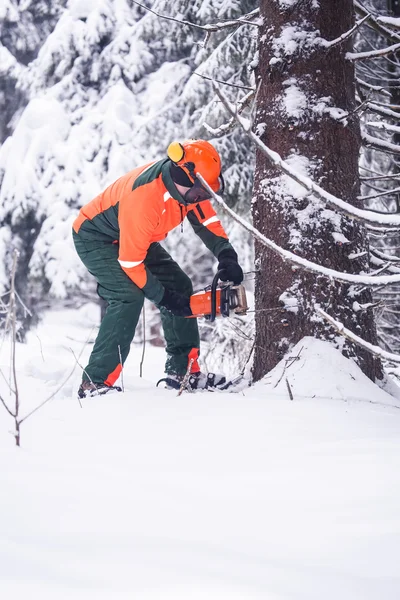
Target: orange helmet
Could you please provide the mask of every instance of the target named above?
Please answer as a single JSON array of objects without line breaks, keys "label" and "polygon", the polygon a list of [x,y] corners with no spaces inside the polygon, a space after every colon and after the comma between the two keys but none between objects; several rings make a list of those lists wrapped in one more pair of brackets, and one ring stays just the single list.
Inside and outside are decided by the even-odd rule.
[{"label": "orange helmet", "polygon": [[170,144],[167,151],[167,155],[173,163],[184,171],[193,184],[198,173],[201,174],[210,186],[217,193],[221,187],[221,160],[219,155],[215,148],[208,142],[204,140],[197,140],[191,139],[182,143],[174,141]]}]

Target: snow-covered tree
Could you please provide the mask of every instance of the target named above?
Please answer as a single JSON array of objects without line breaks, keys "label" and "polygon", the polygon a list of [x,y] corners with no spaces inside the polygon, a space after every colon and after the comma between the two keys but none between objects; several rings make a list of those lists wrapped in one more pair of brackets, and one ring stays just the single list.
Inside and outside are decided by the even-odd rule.
[{"label": "snow-covered tree", "polygon": [[[21,66],[11,44],[7,54],[10,64],[8,73],[17,68],[24,68],[23,78],[15,76],[17,89],[28,105],[12,125],[13,133],[0,148],[0,261],[8,266],[12,246],[21,251],[16,287],[30,308],[75,298],[76,303],[95,293],[95,286],[76,256],[71,241],[71,224],[79,208],[120,175],[141,164],[163,156],[170,141],[192,137],[213,138],[203,123],[213,126],[222,108],[216,101],[210,81],[203,77],[216,77],[230,84],[252,87],[253,73],[250,66],[256,47],[257,26],[240,24],[218,30],[206,39],[205,30],[182,24],[185,20],[199,25],[235,19],[255,8],[257,2],[233,0],[178,2],[170,3],[165,0],[137,3],[130,0],[69,0],[63,9],[62,2],[57,3],[55,27],[49,27],[47,36],[38,37],[32,60]],[[249,207],[252,170],[252,155],[249,142],[242,132],[235,130],[215,140],[223,159],[230,203]],[[195,236],[172,234],[169,247],[198,285],[205,283],[211,272],[212,261]],[[238,234],[235,239],[243,246],[244,262],[250,263],[251,252]],[[239,87],[228,88],[234,99],[243,92]],[[50,7],[52,2],[32,3],[36,7]],[[7,268],[0,282],[6,288]],[[178,21],[164,19],[157,15],[177,17]],[[24,27],[20,11],[18,27]],[[17,11],[17,2],[9,4]]]},{"label": "snow-covered tree", "polygon": [[[360,109],[364,146],[361,158],[361,193],[366,206],[372,209],[393,214],[400,212],[400,184],[399,173],[400,131],[400,67],[399,52],[381,56],[373,56],[357,63],[357,90]],[[400,3],[396,0],[370,0],[362,4],[355,2],[356,11],[361,18],[371,15],[360,30],[356,45],[357,50],[368,52],[398,44],[400,40]],[[400,353],[400,287],[393,285],[376,291],[375,297],[379,304],[376,308],[379,341],[388,351]],[[400,246],[399,234],[395,231],[389,232],[384,236],[375,230],[370,231],[371,262],[378,269],[386,268],[398,273],[396,260]],[[397,153],[393,150],[397,145],[399,149]],[[384,147],[387,142],[393,147]]]},{"label": "snow-covered tree", "polygon": [[[351,48],[350,38],[331,43],[354,26],[352,0],[328,1],[262,0],[261,11],[264,21],[260,39],[260,54],[257,74],[260,85],[255,131],[268,146],[277,151],[296,172],[310,177],[328,192],[357,207],[363,206],[359,199],[358,160],[361,140],[358,117],[356,112],[354,67],[345,55]],[[373,343],[376,337],[370,291],[362,286],[348,285],[298,270],[258,243],[256,249],[257,280],[256,287],[256,308],[270,311],[256,313],[256,337],[254,375],[257,380],[274,366],[291,347],[306,335],[330,338],[335,336],[315,312],[316,303],[332,313],[351,330]],[[320,197],[308,192],[270,163],[263,152],[258,151],[254,193],[253,216],[255,226],[269,238],[301,257],[345,273],[368,272],[368,250],[365,227],[353,220],[332,210]],[[353,347],[347,347],[346,351],[356,357],[363,370],[372,378],[380,374],[378,362],[369,354]]]}]

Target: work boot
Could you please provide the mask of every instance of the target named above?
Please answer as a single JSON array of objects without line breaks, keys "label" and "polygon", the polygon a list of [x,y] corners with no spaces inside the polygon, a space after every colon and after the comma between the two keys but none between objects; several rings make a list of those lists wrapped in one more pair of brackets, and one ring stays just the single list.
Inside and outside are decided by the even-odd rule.
[{"label": "work boot", "polygon": [[82,399],[86,397],[93,397],[99,395],[103,395],[111,391],[122,392],[122,388],[118,386],[109,386],[104,383],[94,383],[90,381],[85,380],[81,384],[78,390],[78,397]]},{"label": "work boot", "polygon": [[[226,377],[222,374],[197,372],[190,375],[184,388],[190,391],[205,390],[213,391],[212,390],[224,389],[224,387],[227,383]],[[166,389],[174,389],[179,390],[185,375],[168,374],[165,378],[158,380],[157,386],[164,381]]]}]

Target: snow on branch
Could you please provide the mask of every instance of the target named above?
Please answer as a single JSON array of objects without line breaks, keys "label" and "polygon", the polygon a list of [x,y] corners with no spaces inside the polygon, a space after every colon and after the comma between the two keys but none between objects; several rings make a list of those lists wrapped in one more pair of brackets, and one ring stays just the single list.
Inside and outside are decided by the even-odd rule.
[{"label": "snow on branch", "polygon": [[400,18],[398,17],[394,17],[378,16],[376,19],[380,24],[387,25],[394,28],[395,29],[400,30]]},{"label": "snow on branch", "polygon": [[391,96],[390,92],[383,87],[381,86],[371,84],[357,77],[356,81],[358,85],[372,91],[372,92],[376,92],[380,94],[385,95],[390,98]]},{"label": "snow on branch", "polygon": [[370,264],[371,264],[378,268],[379,272],[383,272],[384,271],[389,273],[398,274],[400,273],[400,268],[392,263],[393,262],[389,261],[382,260],[377,257],[373,254],[371,252],[370,260]]},{"label": "snow on branch", "polygon": [[260,13],[258,8],[245,15],[237,19],[211,24],[201,25],[182,19],[162,14],[157,11],[146,6],[136,0],[132,0],[133,3],[141,7],[147,11],[154,14],[160,18],[179,23],[186,26],[202,30],[208,33],[213,33],[223,29],[235,27],[243,25],[252,25],[260,28],[260,23],[252,20]]},{"label": "snow on branch", "polygon": [[383,260],[388,261],[392,263],[400,263],[400,257],[389,255],[386,254],[377,249],[371,249],[371,254],[374,255]]},{"label": "snow on branch", "polygon": [[298,267],[308,271],[313,272],[332,280],[340,281],[344,283],[356,284],[366,286],[374,286],[387,285],[400,282],[400,274],[396,275],[383,276],[359,275],[339,272],[325,267],[301,257],[289,251],[284,249],[262,234],[261,232],[230,208],[219,195],[214,192],[200,173],[197,176],[204,186],[209,192],[214,199],[231,217],[265,246],[277,254],[286,262],[292,263]]},{"label": "snow on branch", "polygon": [[391,154],[400,154],[400,146],[379,138],[375,137],[363,132],[362,137],[363,142],[368,146],[366,147],[372,147],[379,151]]},{"label": "snow on branch", "polygon": [[[203,125],[212,136],[218,137],[226,134],[234,129],[237,124],[235,117],[232,117],[228,122],[222,125],[216,129],[211,127],[204,121]],[[255,90],[253,90],[245,95],[237,104],[237,108],[238,114],[241,114],[243,111],[250,103],[255,94]]]},{"label": "snow on branch", "polygon": [[371,127],[375,129],[380,129],[390,133],[400,133],[400,128],[399,126],[391,125],[382,121],[367,121],[365,124],[366,126]]},{"label": "snow on branch", "polygon": [[[368,200],[368,201],[385,196],[391,196],[400,193],[400,187],[396,188],[389,189],[372,195],[361,196],[357,196],[359,200],[364,201]],[[387,212],[379,211],[371,211],[374,212],[378,212],[381,214],[387,214]]]},{"label": "snow on branch", "polygon": [[392,54],[396,52],[400,49],[400,42],[391,46],[384,48],[376,50],[369,51],[357,53],[347,52],[346,55],[346,59],[354,61],[363,60],[382,57]]},{"label": "snow on branch", "polygon": [[321,40],[321,44],[324,48],[329,49],[338,45],[352,36],[372,15],[369,13],[364,16],[361,20],[357,21],[355,25],[348,31],[344,33],[336,39],[330,40]]},{"label": "snow on branch", "polygon": [[398,119],[400,119],[400,112],[397,112],[391,109],[389,104],[387,109],[384,105],[382,106],[377,104],[373,102],[367,102],[366,106],[369,111],[379,114],[383,116],[386,116]]},{"label": "snow on branch", "polygon": [[332,325],[336,331],[354,343],[363,348],[372,354],[383,359],[396,363],[400,363],[400,356],[386,351],[378,346],[371,344],[358,336],[345,327],[341,322],[337,321],[327,313],[319,306],[315,306],[316,312]]},{"label": "snow on branch", "polygon": [[[360,209],[340,199],[326,191],[308,177],[297,172],[283,160],[279,154],[268,147],[261,140],[252,130],[252,123],[247,119],[240,117],[235,107],[232,106],[216,84],[213,84],[214,90],[231,116],[235,118],[243,129],[260,149],[269,159],[274,165],[304,188],[329,205],[350,217],[359,220],[364,223],[377,226],[394,227],[400,227],[400,215],[381,214],[373,213],[371,211]],[[398,153],[400,151],[399,147],[392,145],[396,148]],[[376,138],[379,142],[386,143]]]},{"label": "snow on branch", "polygon": [[[382,18],[371,15],[368,22],[368,26],[374,29],[383,36],[388,39],[396,40],[400,40],[400,36],[397,32],[393,31],[382,24]],[[361,16],[365,16],[370,13],[358,0],[354,0],[354,6],[357,13]]]}]

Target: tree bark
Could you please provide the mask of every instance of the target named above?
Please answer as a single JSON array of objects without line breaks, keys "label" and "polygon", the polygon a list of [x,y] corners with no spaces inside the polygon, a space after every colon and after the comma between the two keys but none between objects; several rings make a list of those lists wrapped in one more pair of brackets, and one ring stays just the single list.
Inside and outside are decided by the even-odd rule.
[{"label": "tree bark", "polygon": [[[259,59],[257,78],[259,86],[255,131],[265,143],[301,172],[308,175],[329,192],[359,207],[359,186],[358,161],[361,140],[357,114],[338,120],[346,112],[352,113],[356,107],[354,67],[344,56],[351,48],[351,39],[326,49],[320,42],[320,38],[333,41],[354,25],[352,0],[298,0],[294,2],[283,0],[261,0],[260,7],[263,24],[260,32]],[[276,365],[290,348],[306,335],[337,342],[347,356],[354,358],[369,378],[381,377],[380,362],[365,351],[337,338],[336,333],[316,316],[313,308],[316,303],[355,333],[372,343],[376,343],[376,330],[371,309],[359,309],[372,300],[370,291],[334,282],[293,268],[257,242],[255,247],[257,272],[255,297],[256,311],[256,338],[253,374],[256,381]],[[257,150],[253,206],[253,223],[263,233],[281,246],[319,264],[349,273],[368,271],[368,249],[365,229],[356,222],[327,209],[321,201],[306,193],[269,163],[265,156]]]}]

